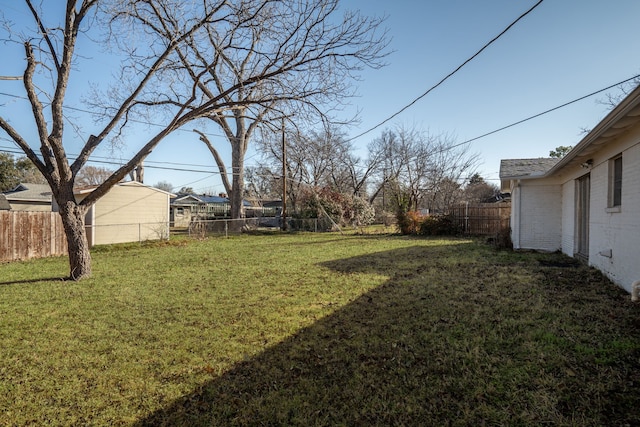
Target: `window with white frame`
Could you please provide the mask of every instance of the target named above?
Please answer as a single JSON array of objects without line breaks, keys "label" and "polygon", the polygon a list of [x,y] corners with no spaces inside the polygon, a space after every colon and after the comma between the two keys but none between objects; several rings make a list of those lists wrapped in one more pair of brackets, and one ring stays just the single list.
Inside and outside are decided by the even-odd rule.
[{"label": "window with white frame", "polygon": [[611,208],[620,207],[622,203],[622,155],[619,155],[609,160],[609,194],[608,207]]}]

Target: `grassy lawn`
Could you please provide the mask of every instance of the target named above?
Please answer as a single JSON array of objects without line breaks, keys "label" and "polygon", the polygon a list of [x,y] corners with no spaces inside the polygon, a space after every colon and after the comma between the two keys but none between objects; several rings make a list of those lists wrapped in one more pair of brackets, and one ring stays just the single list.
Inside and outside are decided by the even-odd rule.
[{"label": "grassy lawn", "polygon": [[94,251],[94,278],[78,283],[59,280],[68,272],[66,259],[58,258],[0,265],[0,425],[271,425],[577,425],[638,425],[640,421],[640,306],[631,304],[629,296],[594,271],[560,255],[498,251],[478,241],[421,239],[387,235],[279,234],[101,248]]}]

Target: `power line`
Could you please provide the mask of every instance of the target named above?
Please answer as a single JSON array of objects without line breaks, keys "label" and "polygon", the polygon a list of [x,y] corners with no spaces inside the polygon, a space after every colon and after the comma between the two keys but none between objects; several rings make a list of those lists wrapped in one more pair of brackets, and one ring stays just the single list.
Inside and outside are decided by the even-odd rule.
[{"label": "power line", "polygon": [[447,147],[447,150],[464,145],[485,137],[518,125],[547,114],[575,103],[605,91],[621,85],[636,79],[640,78],[640,74],[624,80],[575,99],[565,103],[536,114],[502,127],[454,145]]},{"label": "power line", "polygon": [[[520,120],[485,133],[475,137],[447,147],[435,153],[442,152],[468,144],[477,140],[510,128],[555,111],[573,104],[618,86],[640,78],[639,74],[574,99],[554,107]],[[164,164],[191,167],[209,167],[209,165],[202,165],[185,163],[150,161],[145,161],[145,166],[147,163],[158,164]],[[150,165],[145,167],[169,170],[220,174],[216,172],[156,166]],[[89,162],[121,165],[121,163],[116,162],[107,157],[99,156],[92,156],[98,159],[107,159],[106,161],[94,160],[90,159]],[[18,148],[0,147],[0,151],[16,154],[25,154]],[[4,140],[10,142],[14,142],[7,138],[0,136],[0,140]]]},{"label": "power line", "polygon": [[[183,172],[191,172],[213,174],[220,174],[219,171],[204,170],[181,168],[161,166],[147,165],[145,161],[145,168],[164,170],[169,170]],[[114,160],[101,160],[89,159],[88,162],[91,163],[105,164],[109,165],[122,166],[123,162],[119,162]],[[3,152],[13,154],[25,154],[21,149],[0,147],[0,152]],[[71,163],[74,159],[73,155],[68,156]],[[186,166],[190,166],[197,167],[202,165],[195,165],[183,164]],[[159,163],[164,163],[162,162],[156,162]]]},{"label": "power line", "polygon": [[[447,147],[434,153],[439,153],[468,144],[477,140],[510,128],[547,114],[598,94],[636,79],[640,78],[640,74],[634,76],[579,97],[544,111],[483,134],[456,144]],[[186,163],[151,161],[145,161],[145,167],[153,169],[159,169],[189,172],[206,173],[214,175],[221,173],[218,171],[213,172],[209,170],[207,171],[182,168],[164,167],[160,166],[146,165],[147,163],[164,164],[191,167],[209,167],[209,165],[202,165]],[[4,147],[0,146],[0,152],[4,152],[14,154],[25,154],[21,149],[12,147]],[[89,159],[88,162],[109,164],[121,166],[123,162],[118,162],[111,160],[97,160]],[[7,138],[0,136],[0,140],[4,140],[8,142],[14,142]],[[92,156],[98,159],[109,159],[111,158],[100,156]]]},{"label": "power line", "polygon": [[[163,128],[167,126],[162,124],[132,118],[128,118],[128,121],[149,126],[150,126]],[[65,105],[65,109],[93,115],[98,113],[92,111],[76,107]],[[28,101],[28,98],[24,96],[12,94],[4,92],[0,92],[0,95],[22,100]],[[203,132],[206,135],[212,137],[225,137],[225,135],[219,134],[214,134]],[[191,132],[187,130],[183,129],[176,129],[176,131]]]},{"label": "power line", "polygon": [[487,48],[513,27],[518,22],[530,13],[544,1],[540,0],[538,2],[509,25],[501,32],[455,69],[430,88],[396,112],[376,125],[353,137],[347,140],[347,142],[352,141],[373,131],[396,117],[411,107],[431,92],[442,84],[479,55]]}]

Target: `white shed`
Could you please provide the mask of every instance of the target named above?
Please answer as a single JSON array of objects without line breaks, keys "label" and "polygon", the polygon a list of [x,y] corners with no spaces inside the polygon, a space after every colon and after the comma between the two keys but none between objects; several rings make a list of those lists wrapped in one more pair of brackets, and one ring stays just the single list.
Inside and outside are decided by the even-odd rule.
[{"label": "white shed", "polygon": [[[108,244],[151,240],[168,239],[169,235],[169,201],[172,194],[156,188],[134,181],[116,184],[89,209],[85,218],[88,239],[90,246]],[[97,187],[76,190],[76,198],[79,202]]]}]

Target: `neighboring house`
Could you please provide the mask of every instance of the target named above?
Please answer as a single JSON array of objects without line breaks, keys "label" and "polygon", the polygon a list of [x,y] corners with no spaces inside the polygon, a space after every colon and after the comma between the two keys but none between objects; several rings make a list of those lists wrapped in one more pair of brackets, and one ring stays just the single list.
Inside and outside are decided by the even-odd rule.
[{"label": "neighboring house", "polygon": [[510,191],[512,196],[511,226],[514,249],[560,250],[564,253],[582,260],[599,269],[615,283],[629,291],[640,281],[640,265],[638,253],[640,246],[640,86],[632,92],[622,101],[562,159],[526,159],[502,160],[500,174],[503,191]]},{"label": "neighboring house", "polygon": [[[107,244],[164,239],[169,238],[169,200],[172,194],[134,181],[117,184],[113,187],[90,208],[85,217],[87,236],[90,246]],[[76,201],[80,201],[93,191],[97,187],[89,187],[75,190]],[[54,205],[54,210],[58,208]]]},{"label": "neighboring house", "polygon": [[7,202],[10,204],[11,210],[18,211],[52,211],[52,193],[48,184],[21,183],[13,189],[4,193]]},{"label": "neighboring house", "polygon": [[[187,195],[179,195],[171,199],[170,206],[170,218],[171,226],[176,227],[188,227],[192,219],[210,220],[226,218],[229,218],[231,206],[228,198],[219,196],[210,196],[189,194]],[[251,216],[252,209],[252,205],[245,200],[243,204],[247,216]]]},{"label": "neighboring house", "polygon": [[187,194],[189,195],[180,195],[171,199],[170,206],[170,217],[171,225],[175,227],[187,227],[193,218],[204,219],[214,219],[217,217],[227,217],[230,210],[230,203],[227,198],[216,196],[210,196]]}]

